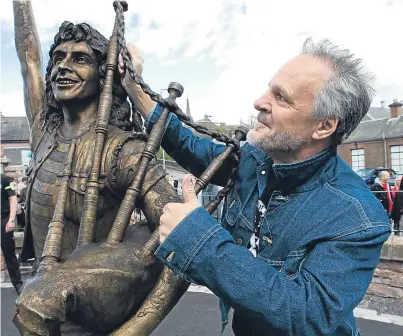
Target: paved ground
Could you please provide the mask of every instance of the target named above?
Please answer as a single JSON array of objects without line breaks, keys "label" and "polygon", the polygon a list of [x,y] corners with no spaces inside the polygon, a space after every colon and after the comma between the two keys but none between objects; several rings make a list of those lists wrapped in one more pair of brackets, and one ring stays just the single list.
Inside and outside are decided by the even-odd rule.
[{"label": "paved ground", "polygon": [[[209,294],[187,292],[167,318],[151,336],[193,336],[220,335],[220,324],[218,307],[216,296]],[[12,288],[1,288],[1,336],[20,336],[11,321],[14,311],[14,302],[16,295]],[[363,336],[399,336],[403,335],[403,326],[399,326],[394,324],[384,323],[362,319],[357,320]],[[222,336],[228,336],[233,335],[229,327]]]}]

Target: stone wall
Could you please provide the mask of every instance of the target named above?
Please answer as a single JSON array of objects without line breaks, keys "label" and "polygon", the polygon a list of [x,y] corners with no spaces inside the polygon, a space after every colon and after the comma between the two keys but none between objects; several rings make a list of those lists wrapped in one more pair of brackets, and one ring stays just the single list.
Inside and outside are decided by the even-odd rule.
[{"label": "stone wall", "polygon": [[362,307],[373,309],[381,313],[387,313],[395,315],[403,316],[403,238],[392,234],[382,249],[381,261],[375,271],[373,278],[366,295],[360,305]]}]

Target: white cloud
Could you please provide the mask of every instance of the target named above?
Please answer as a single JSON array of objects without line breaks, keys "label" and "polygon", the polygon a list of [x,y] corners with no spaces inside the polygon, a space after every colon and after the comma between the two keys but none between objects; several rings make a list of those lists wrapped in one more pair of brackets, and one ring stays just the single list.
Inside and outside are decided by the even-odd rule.
[{"label": "white cloud", "polygon": [[0,107],[0,111],[6,116],[24,116],[25,114],[25,108],[23,94],[23,90],[18,90],[8,94],[1,93]]},{"label": "white cloud", "polygon": [[[273,1],[261,0],[211,0],[199,1],[177,0],[166,1],[154,0],[129,1],[129,12],[125,14],[127,24],[136,14],[137,26],[127,28],[127,40],[135,42],[146,55],[152,54],[161,61],[158,69],[147,69],[148,73],[157,72],[162,77],[172,66],[179,67],[185,60],[193,62],[194,69],[193,74],[177,74],[187,80],[185,87],[190,99],[192,112],[198,119],[207,112],[212,115],[214,120],[238,123],[241,118],[246,119],[253,110],[253,101],[264,92],[271,77],[282,64],[298,52],[306,37],[311,36],[316,40],[325,37],[350,49],[365,61],[366,65],[376,74],[377,95],[373,103],[379,105],[381,99],[391,102],[395,98],[403,99],[403,81],[401,59],[401,14],[403,10],[403,1],[379,0],[308,0],[304,1],[294,0]],[[110,36],[114,15],[111,0],[97,1],[54,1],[38,0],[33,3],[37,25],[42,41],[49,42],[59,24],[66,19],[75,22],[87,21],[102,32],[106,36]],[[217,78],[207,85],[198,83],[198,75],[203,74],[205,62],[214,62],[215,66],[210,66],[211,78]],[[0,15],[3,22],[12,24],[11,2],[7,1]]]}]

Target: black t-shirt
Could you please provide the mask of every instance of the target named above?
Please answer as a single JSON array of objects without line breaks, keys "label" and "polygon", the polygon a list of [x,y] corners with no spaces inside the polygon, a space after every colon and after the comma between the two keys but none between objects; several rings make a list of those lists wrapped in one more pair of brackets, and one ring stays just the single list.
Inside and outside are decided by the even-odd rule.
[{"label": "black t-shirt", "polygon": [[250,251],[256,256],[259,251],[259,243],[260,231],[271,197],[274,191],[278,187],[278,183],[274,178],[264,191],[263,194],[259,197],[257,206],[255,214],[254,231],[248,246]]},{"label": "black t-shirt", "polygon": [[1,174],[1,214],[2,218],[7,217],[9,216],[10,212],[9,197],[15,196],[14,184],[13,179],[3,174]]}]

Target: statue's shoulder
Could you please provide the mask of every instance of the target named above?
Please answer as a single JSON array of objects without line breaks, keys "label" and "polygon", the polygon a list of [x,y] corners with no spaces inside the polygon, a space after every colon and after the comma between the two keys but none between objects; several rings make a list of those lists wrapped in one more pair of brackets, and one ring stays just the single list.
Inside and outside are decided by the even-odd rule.
[{"label": "statue's shoulder", "polygon": [[108,133],[105,145],[105,149],[104,152],[108,152],[112,155],[111,151],[115,151],[123,152],[120,154],[141,153],[145,146],[147,140],[147,136],[143,133],[139,132],[125,131],[111,124],[108,129]]},{"label": "statue's shoulder", "polygon": [[[124,192],[129,186],[133,180],[137,165],[140,161],[142,152],[146,146],[147,137],[144,133],[136,132],[130,132],[124,131],[116,127],[110,127],[104,149],[103,156],[102,174],[106,177],[106,183],[108,187],[118,194]],[[166,175],[161,165],[158,165],[156,159],[153,159],[148,166],[147,175],[143,183],[141,195],[143,195],[158,181]]]},{"label": "statue's shoulder", "polygon": [[132,167],[140,160],[141,154],[146,145],[147,137],[144,133],[124,131],[115,126],[109,126],[108,133],[103,153],[103,158],[104,166],[107,172],[109,167],[113,167],[118,166],[122,169]]}]

